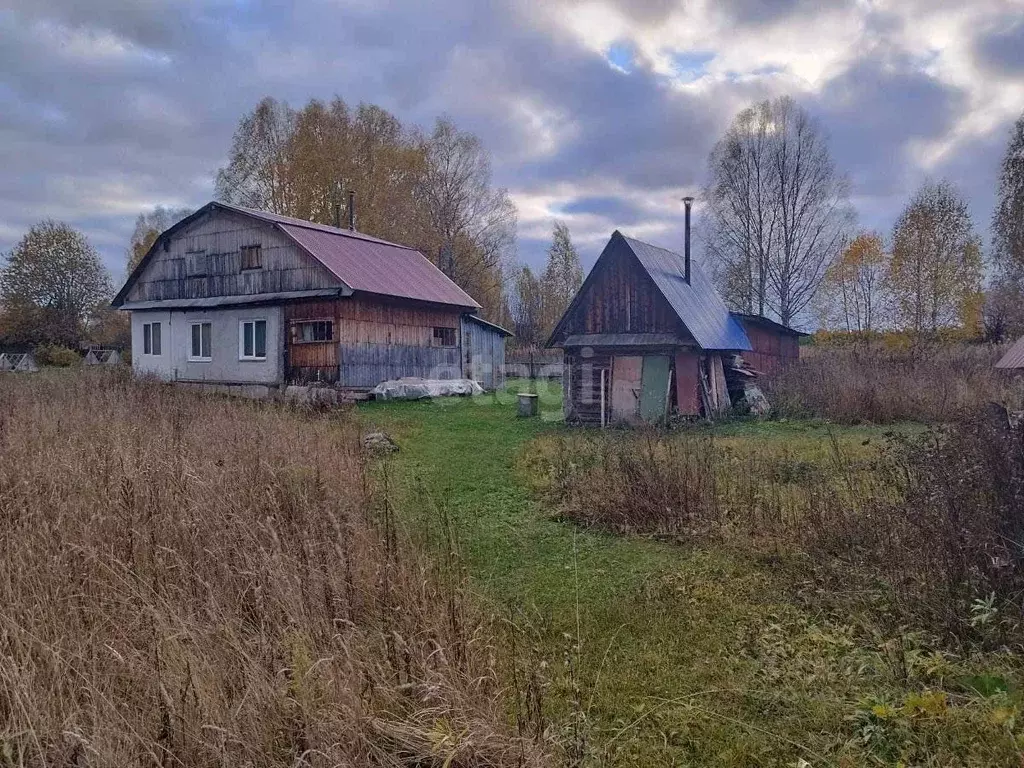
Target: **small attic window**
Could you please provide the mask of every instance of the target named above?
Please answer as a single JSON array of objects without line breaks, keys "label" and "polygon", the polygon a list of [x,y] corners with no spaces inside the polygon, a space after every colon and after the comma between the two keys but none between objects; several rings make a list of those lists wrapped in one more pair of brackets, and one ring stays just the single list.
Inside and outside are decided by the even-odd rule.
[{"label": "small attic window", "polygon": [[169,252],[170,248],[170,239],[165,237],[162,241],[162,245],[164,252]]},{"label": "small attic window", "polygon": [[262,269],[262,261],[261,246],[258,244],[241,247],[241,270]]}]

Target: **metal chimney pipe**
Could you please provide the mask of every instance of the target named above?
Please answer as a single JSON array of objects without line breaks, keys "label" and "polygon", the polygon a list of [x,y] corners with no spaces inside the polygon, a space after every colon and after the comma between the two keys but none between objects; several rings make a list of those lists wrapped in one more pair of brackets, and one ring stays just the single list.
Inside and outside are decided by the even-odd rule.
[{"label": "metal chimney pipe", "polygon": [[348,214],[349,220],[348,227],[350,231],[355,231],[355,190],[349,190],[348,195]]},{"label": "metal chimney pipe", "polygon": [[685,209],[684,242],[685,280],[689,285],[691,281],[691,209],[694,199],[691,195],[683,198]]}]

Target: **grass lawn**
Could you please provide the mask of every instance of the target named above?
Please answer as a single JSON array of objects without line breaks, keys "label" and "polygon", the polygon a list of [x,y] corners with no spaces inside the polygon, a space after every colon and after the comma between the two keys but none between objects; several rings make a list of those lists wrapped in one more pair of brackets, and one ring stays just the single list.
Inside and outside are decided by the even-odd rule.
[{"label": "grass lawn", "polygon": [[[496,610],[519,626],[520,675],[535,657],[548,660],[532,669],[545,687],[545,716],[573,759],[591,765],[762,766],[809,765],[1002,765],[1014,753],[1015,704],[1000,684],[1015,674],[1016,661],[1007,656],[975,656],[967,659],[937,650],[927,636],[909,629],[885,632],[869,613],[853,612],[797,561],[756,557],[715,548],[688,548],[644,538],[595,533],[558,520],[531,495],[526,453],[565,428],[559,422],[560,390],[540,382],[542,419],[517,419],[513,395],[407,403],[370,403],[360,407],[361,418],[390,432],[401,446],[391,473],[407,524],[419,535],[436,529],[439,507],[454,521],[472,585]],[[712,428],[716,436],[742,450],[783,450],[811,461],[824,460],[836,443],[855,454],[873,451],[888,429],[865,426],[844,429],[811,422],[727,424]],[[998,672],[998,695],[981,696],[966,681]],[[512,381],[511,391],[527,385]]]}]

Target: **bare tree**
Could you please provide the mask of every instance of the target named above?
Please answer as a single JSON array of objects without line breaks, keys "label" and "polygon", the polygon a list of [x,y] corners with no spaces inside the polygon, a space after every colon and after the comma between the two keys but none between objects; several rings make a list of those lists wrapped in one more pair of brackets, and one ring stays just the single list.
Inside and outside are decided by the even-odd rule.
[{"label": "bare tree", "polygon": [[853,216],[848,200],[848,181],[835,169],[822,128],[808,113],[787,97],[760,103],[740,113],[709,156],[710,180],[705,190],[710,209],[710,224],[705,246],[729,303],[735,308],[757,314],[774,313],[785,324],[790,324],[811,302],[828,268],[843,251]]},{"label": "bare tree", "polygon": [[426,166],[420,185],[420,195],[425,205],[430,238],[434,239],[434,252],[438,254],[438,266],[451,278],[464,287],[479,273],[499,268],[514,244],[517,213],[506,189],[493,187],[489,156],[476,136],[458,130],[450,120],[439,119],[431,136],[425,140]]},{"label": "bare tree", "polygon": [[543,299],[541,282],[529,266],[523,265],[515,274],[510,302],[510,310],[517,342],[526,346],[538,346],[544,342],[543,333]]},{"label": "bare tree", "polygon": [[170,208],[158,206],[151,211],[139,214],[136,220],[134,229],[127,252],[127,268],[129,273],[136,267],[162,232],[193,213],[192,209],[184,208]]},{"label": "bare tree", "polygon": [[992,219],[993,245],[993,254],[996,264],[1004,274],[1024,285],[1024,113],[1014,124],[1001,166],[997,206]]},{"label": "bare tree", "polygon": [[295,113],[288,105],[266,96],[252,112],[242,117],[233,138],[228,165],[217,172],[216,189],[218,198],[228,202],[281,214],[291,213],[292,203],[286,157],[287,143],[294,130]]}]

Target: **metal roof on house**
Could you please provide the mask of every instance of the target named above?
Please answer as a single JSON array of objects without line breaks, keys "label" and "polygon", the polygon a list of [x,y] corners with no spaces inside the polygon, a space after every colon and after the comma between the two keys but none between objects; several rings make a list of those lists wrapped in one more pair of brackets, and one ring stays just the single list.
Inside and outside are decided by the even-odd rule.
[{"label": "metal roof on house", "polygon": [[467,320],[494,331],[504,336],[509,337],[514,336],[513,332],[497,324],[485,320],[477,315],[465,315]]},{"label": "metal roof on house", "polygon": [[479,304],[417,250],[352,231],[218,202],[223,207],[275,224],[354,291],[358,291],[478,309]]},{"label": "metal roof on house", "polygon": [[611,239],[621,238],[633,253],[700,347],[710,350],[750,351],[752,347],[743,327],[729,311],[712,282],[696,262],[691,261],[691,279],[689,283],[685,280],[685,260],[682,255],[621,234],[616,230]]},{"label": "metal roof on house", "polygon": [[790,327],[762,315],[758,315],[735,312],[730,313],[742,322],[746,322],[785,334],[800,337],[810,336],[811,334]]},{"label": "metal roof on house", "polygon": [[624,346],[629,347],[652,346],[656,347],[665,346],[678,346],[692,342],[670,333],[604,333],[600,334],[579,334],[567,336],[560,345],[564,347],[603,347]]},{"label": "metal roof on house", "polygon": [[1021,337],[1000,359],[994,366],[999,369],[1024,369],[1024,337]]}]

